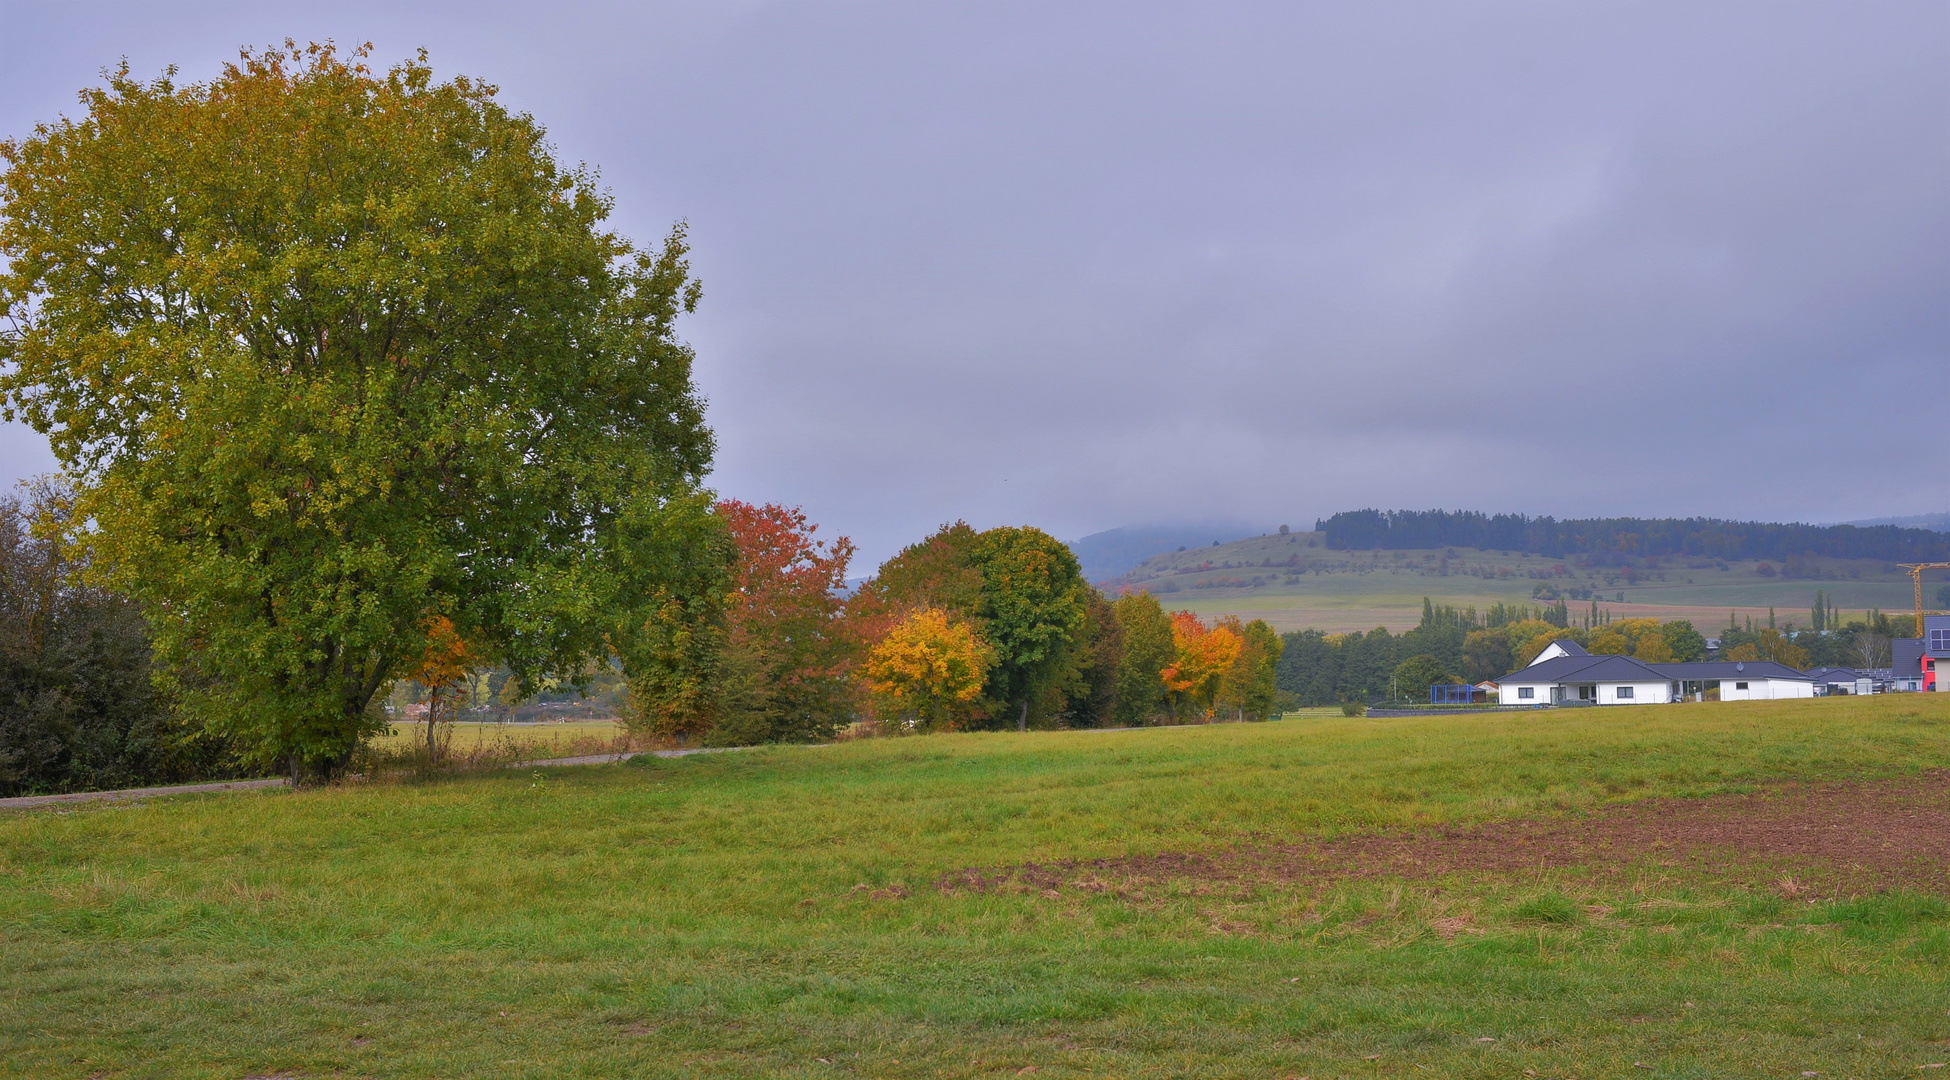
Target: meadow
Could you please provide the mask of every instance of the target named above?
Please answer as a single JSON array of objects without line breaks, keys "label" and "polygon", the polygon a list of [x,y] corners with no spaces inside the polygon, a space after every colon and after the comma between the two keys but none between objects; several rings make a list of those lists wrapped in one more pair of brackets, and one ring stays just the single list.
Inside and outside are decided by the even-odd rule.
[{"label": "meadow", "polygon": [[[1761,562],[1672,558],[1654,571],[1637,570],[1629,581],[1616,569],[1567,567],[1566,576],[1532,577],[1566,561],[1532,554],[1461,549],[1350,552],[1326,549],[1321,533],[1297,533],[1248,538],[1228,544],[1159,554],[1115,582],[1115,587],[1150,590],[1170,609],[1189,610],[1206,617],[1230,614],[1264,620],[1281,632],[1312,628],[1339,634],[1385,626],[1397,634],[1418,624],[1424,596],[1438,604],[1487,610],[1493,604],[1540,604],[1531,594],[1544,582],[1561,590],[1588,589],[1615,618],[1691,619],[1704,634],[1726,625],[1730,612],[1764,622],[1773,606],[1778,618],[1806,626],[1817,589],[1823,591],[1850,617],[1875,607],[1891,613],[1910,610],[1914,598],[1909,577],[1893,566],[1874,560],[1812,559],[1791,578],[1773,563],[1764,574]],[[1932,604],[1942,583],[1934,573],[1926,582],[1926,602]],[[1575,617],[1587,609],[1590,599],[1566,599]]]},{"label": "meadow", "polygon": [[[1310,715],[1272,723],[1110,732],[941,735],[324,788],[18,812],[0,816],[0,1077],[831,1077],[1627,1077],[1908,1075],[1950,1058],[1950,919],[1937,860],[1866,864],[1656,843],[1607,847],[1605,821],[1671,822],[1700,807],[1794,808],[1867,785],[1911,799],[1890,829],[1835,828],[1827,843],[1861,845],[1871,863],[1940,835],[1950,757],[1950,699],[1906,695],[1400,719]],[[1555,828],[1601,837],[1590,858],[1500,853]]]},{"label": "meadow", "polygon": [[[557,753],[565,755],[578,752],[592,742],[611,742],[625,735],[624,727],[616,720],[575,720],[562,722],[524,724],[481,722],[457,722],[445,725],[449,751],[460,754],[470,754],[505,747],[544,756]],[[373,746],[385,750],[396,750],[420,746],[425,743],[426,733],[424,722],[394,721],[386,733],[373,740]]]}]

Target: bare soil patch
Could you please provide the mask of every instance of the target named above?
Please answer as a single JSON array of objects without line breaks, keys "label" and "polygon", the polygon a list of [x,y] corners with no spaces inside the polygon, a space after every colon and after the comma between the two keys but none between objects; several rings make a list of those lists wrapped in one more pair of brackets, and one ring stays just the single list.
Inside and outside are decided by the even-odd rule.
[{"label": "bare soil patch", "polygon": [[1579,819],[1501,821],[1477,826],[1353,835],[1202,853],[1184,852],[958,871],[937,883],[943,891],[1022,891],[1057,897],[1074,890],[1142,898],[1169,884],[1197,893],[1242,891],[1261,885],[1389,877],[1424,879],[1456,874],[1505,876],[1545,870],[1612,875],[1643,869],[1708,881],[1760,885],[1791,894],[1855,894],[1902,889],[1950,895],[1950,773],[1934,772],[1903,779],[1784,786],[1755,794],[1655,800],[1613,806]]}]

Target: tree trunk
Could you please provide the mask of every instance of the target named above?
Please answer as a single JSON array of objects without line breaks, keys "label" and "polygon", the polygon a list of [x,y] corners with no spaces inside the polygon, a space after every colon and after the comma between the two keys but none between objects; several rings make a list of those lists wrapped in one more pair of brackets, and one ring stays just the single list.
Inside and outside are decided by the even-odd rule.
[{"label": "tree trunk", "polygon": [[1026,732],[1026,722],[1029,703],[1025,697],[1019,716],[1018,725],[1019,734]]}]

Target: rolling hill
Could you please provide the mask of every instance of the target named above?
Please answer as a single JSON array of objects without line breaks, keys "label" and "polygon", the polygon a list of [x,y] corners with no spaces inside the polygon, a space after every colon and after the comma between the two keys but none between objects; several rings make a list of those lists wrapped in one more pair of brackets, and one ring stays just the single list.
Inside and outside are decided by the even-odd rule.
[{"label": "rolling hill", "polygon": [[[1563,596],[1576,614],[1595,600],[1616,617],[1689,618],[1703,630],[1725,626],[1730,611],[1764,620],[1771,605],[1778,619],[1806,625],[1818,589],[1847,612],[1908,610],[1912,603],[1909,577],[1890,562],[1859,559],[1796,559],[1792,565],[1761,560],[1736,561],[1675,557],[1639,561],[1628,567],[1582,565],[1579,560],[1470,548],[1362,551],[1329,550],[1322,533],[1268,535],[1153,555],[1122,575],[1098,582],[1110,594],[1144,589],[1158,596],[1168,609],[1265,619],[1281,632],[1309,628],[1341,633],[1384,625],[1399,633],[1418,623],[1424,596],[1437,603],[1484,609],[1493,604],[1545,604]],[[1932,594],[1940,583],[1925,579]]]}]

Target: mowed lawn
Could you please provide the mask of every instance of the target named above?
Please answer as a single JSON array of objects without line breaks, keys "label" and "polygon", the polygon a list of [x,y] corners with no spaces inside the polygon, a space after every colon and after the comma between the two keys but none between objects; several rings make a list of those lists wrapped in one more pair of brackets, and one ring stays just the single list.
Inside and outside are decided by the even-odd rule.
[{"label": "mowed lawn", "polygon": [[250,793],[0,815],[0,1076],[748,1077],[1423,1077],[1931,1076],[1917,1066],[1950,1060],[1950,910],[1939,897],[1902,891],[1848,897],[1730,884],[1691,866],[1594,875],[1568,871],[1210,881],[1191,875],[1136,892],[942,887],[965,871],[1069,859],[1271,848],[1310,836],[1592,813],[1615,801],[1753,791],[1786,781],[1913,777],[1950,765],[1950,699],[1909,696],[1406,719],[1311,717],[1266,724],[1121,732],[919,737],[286,793]]}]

